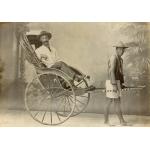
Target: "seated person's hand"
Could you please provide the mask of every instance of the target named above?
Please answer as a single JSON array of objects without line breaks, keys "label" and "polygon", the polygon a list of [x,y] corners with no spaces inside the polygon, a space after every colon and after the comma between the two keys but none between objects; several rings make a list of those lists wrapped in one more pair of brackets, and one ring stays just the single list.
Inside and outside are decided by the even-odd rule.
[{"label": "seated person's hand", "polygon": [[41,61],[44,61],[48,59],[47,55],[41,54]]}]

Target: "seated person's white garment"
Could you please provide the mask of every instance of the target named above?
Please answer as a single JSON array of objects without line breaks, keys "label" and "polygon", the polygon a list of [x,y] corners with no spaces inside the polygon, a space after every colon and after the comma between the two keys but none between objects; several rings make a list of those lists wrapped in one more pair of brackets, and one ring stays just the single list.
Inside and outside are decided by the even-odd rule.
[{"label": "seated person's white garment", "polygon": [[43,45],[34,51],[36,52],[38,58],[44,63],[42,64],[45,64],[47,68],[54,68],[59,69],[65,73],[70,77],[71,81],[76,80],[77,82],[81,81],[82,77],[82,75],[77,75],[76,72],[65,63],[61,61],[57,54],[56,49],[52,47],[50,47],[50,49]]},{"label": "seated person's white garment", "polygon": [[45,46],[43,45],[41,46],[35,50],[36,53],[38,58],[44,63],[42,64],[45,64],[47,68],[52,68],[50,67],[56,63],[56,62],[60,61],[60,57],[59,59],[56,49],[54,47],[50,47],[50,49],[49,49]]}]

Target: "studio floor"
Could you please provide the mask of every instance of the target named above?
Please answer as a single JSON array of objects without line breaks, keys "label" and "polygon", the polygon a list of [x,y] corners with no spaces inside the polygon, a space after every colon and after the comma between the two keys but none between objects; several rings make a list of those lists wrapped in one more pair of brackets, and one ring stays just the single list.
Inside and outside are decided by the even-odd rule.
[{"label": "studio floor", "polygon": [[[48,127],[46,126],[41,124],[33,120],[30,116],[26,111],[18,110],[11,110],[1,109],[0,112],[0,127]],[[79,116],[72,117],[68,120],[62,124],[57,126],[58,127],[104,127],[108,126],[103,123],[104,121],[103,114],[87,113],[83,113],[81,114],[77,115]],[[124,115],[125,120],[130,123],[129,127],[150,127],[150,116],[144,116],[128,115]],[[110,115],[110,123],[112,126],[113,127],[117,127],[119,126],[119,122],[117,116],[115,115]]]}]

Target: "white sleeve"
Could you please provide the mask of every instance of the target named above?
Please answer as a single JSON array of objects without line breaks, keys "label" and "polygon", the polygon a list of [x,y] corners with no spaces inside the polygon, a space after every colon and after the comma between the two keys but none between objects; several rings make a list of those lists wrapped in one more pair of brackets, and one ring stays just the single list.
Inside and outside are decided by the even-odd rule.
[{"label": "white sleeve", "polygon": [[52,48],[55,54],[55,60],[56,62],[61,60],[58,54],[56,49],[54,48]]}]

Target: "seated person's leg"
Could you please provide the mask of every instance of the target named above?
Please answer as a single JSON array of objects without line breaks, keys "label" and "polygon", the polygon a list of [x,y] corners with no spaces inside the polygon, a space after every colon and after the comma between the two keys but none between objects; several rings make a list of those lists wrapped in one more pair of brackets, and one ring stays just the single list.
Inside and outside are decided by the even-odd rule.
[{"label": "seated person's leg", "polygon": [[61,69],[61,67],[63,62],[59,61],[57,62],[53,65],[52,66],[51,68]]},{"label": "seated person's leg", "polygon": [[[74,80],[78,82],[79,82],[85,77],[81,74],[82,75],[78,74],[76,74],[78,73],[65,63],[61,61],[58,62],[57,62],[50,68],[54,68],[62,70],[62,71],[71,77],[71,80],[70,81],[73,86],[76,86],[74,84]],[[95,87],[94,86],[90,86],[85,90],[90,91],[95,90]]]},{"label": "seated person's leg", "polygon": [[61,70],[71,77],[72,81],[74,79],[78,81],[80,81],[82,77],[81,75],[77,75],[75,71],[72,69],[65,63],[61,61],[57,62],[51,67],[53,68],[60,69]]}]

